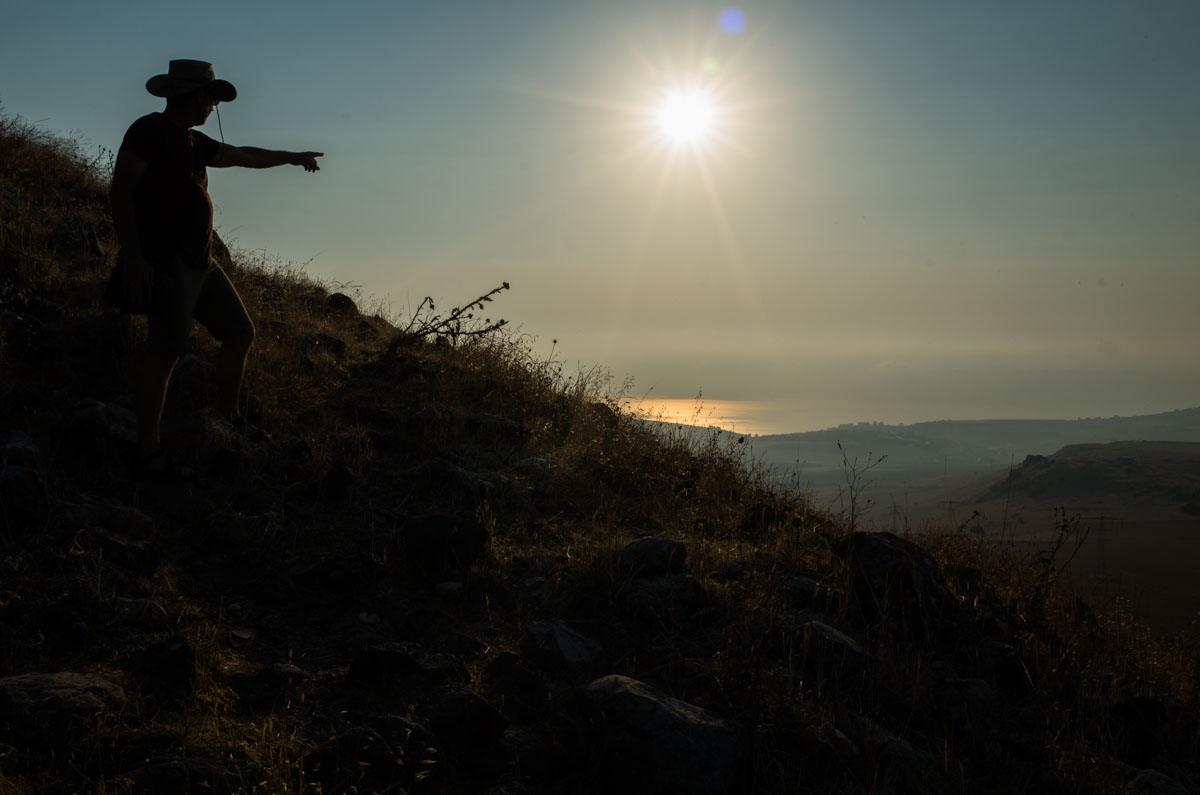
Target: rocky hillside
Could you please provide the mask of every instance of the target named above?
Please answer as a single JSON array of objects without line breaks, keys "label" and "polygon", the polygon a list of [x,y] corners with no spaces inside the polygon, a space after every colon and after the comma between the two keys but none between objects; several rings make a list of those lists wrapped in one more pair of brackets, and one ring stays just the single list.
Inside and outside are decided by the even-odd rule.
[{"label": "rocky hillside", "polygon": [[1200,646],[1195,635],[1156,640],[1119,613],[1093,614],[1060,585],[1061,555],[1018,559],[973,538],[854,533],[795,494],[776,493],[735,443],[664,435],[615,410],[601,378],[565,375],[484,316],[493,296],[440,316],[429,301],[414,318],[382,318],[288,266],[237,253],[222,256],[259,329],[245,386],[249,427],[232,428],[211,414],[213,343],[200,328],[173,377],[164,430],[167,447],[199,470],[192,480],[136,479],[130,465],[135,438],[130,389],[145,321],[103,308],[99,298],[113,252],[103,163],[13,118],[0,127],[0,792],[829,793],[1190,792],[1200,783]]}]

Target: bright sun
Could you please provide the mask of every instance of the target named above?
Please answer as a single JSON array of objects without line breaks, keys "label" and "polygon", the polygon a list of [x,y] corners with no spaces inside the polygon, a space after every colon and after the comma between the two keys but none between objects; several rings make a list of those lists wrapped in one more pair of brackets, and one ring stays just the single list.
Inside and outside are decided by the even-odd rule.
[{"label": "bright sun", "polygon": [[675,145],[689,144],[693,145],[702,142],[711,132],[715,116],[715,109],[711,97],[700,89],[693,88],[673,91],[662,100],[656,114],[659,130],[666,140]]}]

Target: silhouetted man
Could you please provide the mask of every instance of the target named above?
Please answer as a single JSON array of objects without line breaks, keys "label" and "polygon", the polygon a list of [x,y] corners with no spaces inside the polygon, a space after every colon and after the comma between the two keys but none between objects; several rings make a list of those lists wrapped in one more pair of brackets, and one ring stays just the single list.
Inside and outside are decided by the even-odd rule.
[{"label": "silhouetted man", "polygon": [[221,342],[216,364],[218,411],[234,425],[241,423],[238,399],[248,351],[254,336],[254,327],[239,296],[223,270],[212,261],[212,203],[207,190],[207,166],[263,168],[295,164],[310,172],[317,172],[319,152],[287,152],[223,144],[191,128],[204,124],[219,102],[233,101],[238,93],[230,82],[216,79],[212,64],[191,60],[171,60],[168,73],[152,77],[145,86],[152,95],[167,99],[165,111],[138,118],[125,134],[115,164],[110,195],[113,218],[124,262],[126,297],[132,302],[149,301],[147,357],[136,393],[139,443],[137,468],[142,476],[165,475],[187,477],[191,470],[162,451],[159,429],[170,375],[186,345],[194,317]]}]

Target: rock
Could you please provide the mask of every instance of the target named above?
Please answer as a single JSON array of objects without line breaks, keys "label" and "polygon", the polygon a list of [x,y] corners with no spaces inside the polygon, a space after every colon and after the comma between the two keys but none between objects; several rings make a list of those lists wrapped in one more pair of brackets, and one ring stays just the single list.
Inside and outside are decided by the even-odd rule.
[{"label": "rock", "polygon": [[549,459],[539,458],[527,458],[519,461],[512,466],[513,471],[530,478],[541,480],[548,478],[555,468],[555,463]]},{"label": "rock", "polygon": [[1113,705],[1110,712],[1112,725],[1116,729],[1113,733],[1118,755],[1125,761],[1138,768],[1149,768],[1157,765],[1156,752],[1164,746],[1169,733],[1169,717],[1167,708],[1161,699],[1144,696],[1133,696],[1122,699]]},{"label": "rock", "polygon": [[266,779],[266,773],[243,750],[232,748],[207,749],[203,748],[188,748],[180,751],[178,756],[155,757],[148,763],[119,778],[120,791],[136,793],[199,792],[230,793],[243,792],[246,782],[258,782]]},{"label": "rock", "polygon": [[359,310],[354,300],[344,293],[336,292],[329,295],[326,301],[326,308],[329,313],[333,315],[355,315],[359,314]]},{"label": "rock", "polygon": [[324,352],[329,354],[336,358],[344,356],[348,349],[347,343],[342,338],[325,333],[320,333],[301,338],[298,343],[299,349],[305,353]]},{"label": "rock", "polygon": [[603,427],[609,429],[615,428],[619,423],[619,413],[606,403],[600,402],[593,402],[588,404],[584,408],[584,413]]},{"label": "rock", "polygon": [[39,447],[29,435],[19,431],[12,431],[0,435],[0,467],[6,466],[21,466],[36,470],[38,466],[38,460],[41,452]]},{"label": "rock", "polygon": [[732,792],[748,756],[749,740],[744,728],[706,710],[673,698],[641,682],[623,676],[611,675],[593,681],[583,692],[581,698],[603,756],[600,772],[613,792],[704,795]]},{"label": "rock", "polygon": [[682,542],[652,537],[644,537],[630,543],[623,550],[620,557],[622,569],[636,577],[652,577],[683,570],[687,553],[686,545]]},{"label": "rock", "polygon": [[521,441],[523,434],[522,426],[514,420],[507,418],[485,413],[478,413],[468,416],[466,423],[468,432],[475,438],[489,441],[516,444]]},{"label": "rock", "polygon": [[537,676],[521,665],[519,656],[511,652],[503,652],[487,664],[483,674],[483,690],[497,705],[500,711],[509,719],[524,723],[531,722],[537,718],[548,702],[549,690]]},{"label": "rock", "polygon": [[346,466],[342,464],[334,464],[322,479],[319,488],[320,492],[325,499],[335,502],[342,503],[351,502],[359,477]]},{"label": "rock", "polygon": [[862,646],[846,634],[819,620],[811,620],[803,625],[804,652],[804,665],[810,672],[835,679],[839,684],[862,673],[867,656]]},{"label": "rock", "polygon": [[239,697],[239,701],[251,707],[268,709],[275,706],[290,689],[309,678],[307,673],[295,665],[288,663],[278,663],[266,666],[251,672],[239,672],[230,676],[229,685]]},{"label": "rock", "polygon": [[430,584],[451,579],[451,575],[464,575],[483,553],[487,538],[485,529],[480,523],[472,518],[443,515],[431,515],[412,519],[404,524],[400,536],[403,547],[401,555],[410,573],[419,579]]},{"label": "rock", "polygon": [[890,785],[896,782],[903,784],[903,788],[915,792],[927,792],[928,777],[935,771],[935,759],[933,754],[894,734],[868,719],[853,713],[843,713],[841,720],[846,732],[864,754],[869,765],[886,777],[875,782],[875,788],[879,791],[893,792],[896,788]]},{"label": "rock", "polygon": [[102,439],[131,445],[137,443],[137,422],[135,413],[120,406],[93,400],[85,400],[76,405],[72,416],[77,430]]},{"label": "rock", "polygon": [[550,586],[543,576],[532,576],[522,580],[519,592],[520,603],[527,612],[534,614],[539,614],[549,606],[552,595]]},{"label": "rock", "polygon": [[445,696],[434,709],[430,719],[430,727],[448,752],[465,760],[487,749],[501,738],[510,721],[484,699],[469,691],[453,691]]},{"label": "rock", "polygon": [[79,721],[84,721],[95,715],[117,711],[125,704],[125,694],[121,687],[111,680],[97,675],[63,672],[59,673],[31,673],[0,679],[0,723],[7,722],[18,730],[11,733],[10,740],[27,744],[35,744],[42,740],[62,742]]},{"label": "rock", "polygon": [[872,533],[856,532],[834,544],[834,557],[849,569],[854,596],[860,608],[868,618],[887,622],[893,629],[910,638],[916,638],[945,628],[945,620],[957,617],[958,600],[951,594],[935,561],[919,546],[891,533]]},{"label": "rock", "polygon": [[45,525],[49,515],[49,500],[46,487],[41,477],[35,470],[24,466],[6,465],[0,471],[0,537],[12,539],[24,539],[40,531]]},{"label": "rock", "polygon": [[297,586],[309,590],[346,594],[373,589],[383,575],[384,567],[364,552],[349,555],[329,558],[294,576],[293,580]]},{"label": "rock", "polygon": [[302,758],[301,765],[306,779],[320,784],[321,791],[338,793],[372,791],[382,792],[391,791],[395,782],[406,780],[405,759],[395,752],[390,744],[371,728],[360,726],[333,737]]},{"label": "rock", "polygon": [[96,372],[106,369],[111,370],[114,360],[132,353],[135,349],[137,338],[133,318],[129,313],[113,310],[92,317],[79,324],[70,335],[75,349],[74,361],[85,366]]},{"label": "rock", "polygon": [[142,628],[152,628],[164,625],[168,622],[168,615],[161,601],[151,598],[133,598],[117,597],[114,601],[114,605],[118,613],[133,625]]},{"label": "rock", "polygon": [[156,543],[148,541],[134,541],[100,528],[93,528],[80,535],[80,540],[89,542],[104,561],[126,571],[145,577],[151,577],[157,570],[163,560],[163,551]]},{"label": "rock", "polygon": [[687,573],[679,573],[654,577],[644,577],[636,579],[630,588],[626,603],[630,616],[649,625],[668,627],[691,619],[706,605],[707,599],[704,589],[696,577]]},{"label": "rock", "polygon": [[195,481],[183,481],[166,478],[153,478],[137,483],[137,491],[143,506],[176,521],[196,523],[212,517],[218,510],[216,505],[201,484]]},{"label": "rock", "polygon": [[55,338],[50,329],[42,320],[29,313],[19,313],[0,310],[0,336],[3,340],[5,353],[19,359],[43,362],[61,355],[61,346]]},{"label": "rock", "polygon": [[354,685],[371,685],[383,683],[396,684],[413,684],[419,681],[425,670],[410,650],[400,644],[369,644],[357,653],[352,661],[347,673],[347,682]]},{"label": "rock", "polygon": [[155,528],[154,520],[144,513],[133,508],[90,495],[83,495],[80,502],[60,501],[57,505],[57,510],[66,524],[79,528],[99,528],[116,532],[127,532],[139,537],[152,534]]},{"label": "rock", "polygon": [[398,758],[402,759],[404,770],[402,777],[389,783],[407,785],[409,794],[443,792],[439,778],[446,772],[436,740],[425,726],[411,719],[397,715],[384,714],[374,716],[368,719],[369,728],[388,743],[396,752]]},{"label": "rock", "polygon": [[424,475],[436,484],[447,486],[466,493],[477,498],[487,498],[508,487],[511,481],[507,476],[497,472],[472,472],[445,461],[437,460],[428,463],[423,469]]},{"label": "rock", "polygon": [[522,639],[522,656],[534,665],[548,672],[578,677],[593,676],[602,657],[602,648],[590,638],[564,623],[556,621],[540,621],[528,624]]},{"label": "rock", "polygon": [[1014,699],[1025,698],[1032,690],[1032,678],[1026,666],[1013,646],[994,639],[986,639],[980,644],[979,651],[980,668],[984,679],[1005,695]]},{"label": "rock", "polygon": [[938,685],[935,698],[938,710],[943,719],[954,726],[969,729],[980,729],[994,709],[996,702],[995,693],[985,680],[977,678],[952,678]]},{"label": "rock", "polygon": [[1178,781],[1155,769],[1138,770],[1135,776],[1126,784],[1125,792],[1129,795],[1188,795],[1194,791],[1178,782]]},{"label": "rock", "polygon": [[186,354],[181,357],[173,369],[171,379],[171,387],[187,395],[189,399],[209,404],[214,396],[214,386],[216,375],[216,365],[194,354]]},{"label": "rock", "polygon": [[962,600],[980,605],[998,605],[1000,601],[994,586],[980,569],[962,564],[950,563],[945,566],[943,570],[947,583],[956,595]]},{"label": "rock", "polygon": [[430,434],[448,429],[452,423],[453,416],[450,410],[442,404],[435,401],[427,404],[419,410],[408,416],[405,422],[406,427],[410,432]]},{"label": "rock", "polygon": [[835,612],[842,602],[840,590],[824,583],[813,577],[805,575],[796,575],[788,578],[784,584],[784,590],[797,606],[808,609],[812,609],[824,612]]},{"label": "rock", "polygon": [[196,671],[194,651],[186,639],[180,635],[155,644],[132,656],[126,666],[127,670],[137,679],[146,690],[168,698],[181,698],[191,694]]}]

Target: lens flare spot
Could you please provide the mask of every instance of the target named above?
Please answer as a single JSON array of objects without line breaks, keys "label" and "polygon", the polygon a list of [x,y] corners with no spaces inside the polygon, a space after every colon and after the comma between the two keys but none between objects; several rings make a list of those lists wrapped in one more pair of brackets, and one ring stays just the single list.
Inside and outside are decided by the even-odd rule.
[{"label": "lens flare spot", "polygon": [[735,36],[743,32],[746,26],[746,17],[744,12],[739,8],[735,6],[726,7],[719,15],[719,24],[721,29],[727,34]]}]

